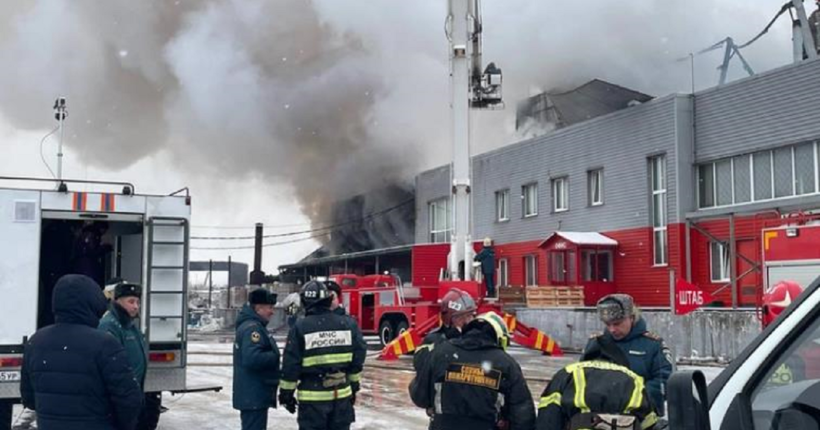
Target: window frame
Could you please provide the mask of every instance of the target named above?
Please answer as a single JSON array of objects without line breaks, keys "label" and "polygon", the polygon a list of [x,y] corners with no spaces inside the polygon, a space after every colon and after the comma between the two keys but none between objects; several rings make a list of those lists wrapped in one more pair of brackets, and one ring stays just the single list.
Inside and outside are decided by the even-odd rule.
[{"label": "window frame", "polygon": [[509,286],[509,258],[500,258],[498,261],[498,268],[497,268],[499,275],[496,281],[498,287],[505,286]]},{"label": "window frame", "polygon": [[510,192],[509,188],[495,191],[496,215],[496,222],[506,222],[510,220],[509,207],[509,196]]},{"label": "window frame", "polygon": [[[521,186],[522,194],[522,218],[530,218],[538,216],[538,182],[530,182]],[[530,198],[530,194],[532,194],[533,201],[528,203]],[[533,212],[528,212],[529,208]],[[533,189],[532,193],[528,192]]]},{"label": "window frame", "polygon": [[[668,254],[668,233],[667,229],[668,223],[668,209],[666,154],[660,154],[648,158],[649,172],[650,206],[650,220],[652,227],[652,241],[653,267],[663,267],[668,266],[669,259]],[[661,203],[660,212],[656,205],[656,197],[658,197]],[[656,179],[660,179],[660,188],[656,189]],[[660,213],[661,217],[656,223],[656,213]],[[656,172],[656,165],[660,168],[661,172]],[[660,178],[655,177],[660,173]],[[660,248],[660,254],[658,252],[658,248]],[[660,234],[661,240],[658,240]]]},{"label": "window frame", "polygon": [[[532,286],[538,286],[538,255],[534,254],[524,255],[524,281],[525,287]],[[532,278],[533,282],[534,283],[530,283],[530,278]]]},{"label": "window frame", "polygon": [[[603,197],[604,188],[603,184],[604,178],[604,169],[601,168],[589,170],[587,173],[588,185],[587,193],[588,191],[588,205],[591,207],[595,207],[604,205],[604,195]],[[598,199],[596,202],[595,198],[595,191],[597,191]],[[596,183],[593,178],[598,178]]]},{"label": "window frame", "polygon": [[[730,261],[729,244],[721,241],[709,241],[709,254],[710,276],[710,281],[713,283],[725,283],[730,282]],[[716,246],[721,254],[720,265],[718,275],[723,275],[720,277],[715,277],[716,273],[714,265],[714,255]]]},{"label": "window frame", "polygon": [[[452,223],[452,202],[450,197],[442,197],[428,201],[428,238],[431,243],[446,243],[450,241],[453,228]],[[442,203],[444,203],[444,229],[434,229],[434,227],[438,227],[435,222],[437,219],[434,214],[437,206]],[[436,235],[443,235],[444,237],[442,241],[437,240]]]},{"label": "window frame", "polygon": [[[553,205],[553,213],[567,212],[570,208],[569,201],[569,181],[568,176],[559,176],[551,179],[552,200]],[[559,195],[558,190],[560,186],[564,206],[559,208]]]}]

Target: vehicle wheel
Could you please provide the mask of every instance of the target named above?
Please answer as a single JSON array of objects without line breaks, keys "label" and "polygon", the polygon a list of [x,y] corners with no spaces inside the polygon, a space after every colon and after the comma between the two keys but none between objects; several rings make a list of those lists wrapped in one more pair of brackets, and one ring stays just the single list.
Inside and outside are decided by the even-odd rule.
[{"label": "vehicle wheel", "polygon": [[397,323],[396,328],[396,336],[399,336],[408,330],[409,330],[409,325],[407,321],[403,320],[402,320]]},{"label": "vehicle wheel", "polygon": [[388,319],[383,319],[379,326],[379,334],[380,340],[383,346],[387,345],[391,341],[395,338],[395,334],[396,332],[392,322]]}]

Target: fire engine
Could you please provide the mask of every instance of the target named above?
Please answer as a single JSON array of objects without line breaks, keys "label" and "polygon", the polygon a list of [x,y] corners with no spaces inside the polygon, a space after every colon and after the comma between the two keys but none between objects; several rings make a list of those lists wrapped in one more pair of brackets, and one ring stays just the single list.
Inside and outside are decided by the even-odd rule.
[{"label": "fire engine", "polygon": [[[84,273],[103,285],[106,280],[117,277],[144,286],[140,323],[149,345],[149,362],[145,388],[147,392],[183,392],[204,390],[186,388],[186,323],[191,201],[187,188],[167,195],[139,195],[131,183],[0,177],[3,182],[19,188],[0,188],[0,237],[4,238],[0,252],[0,395],[0,401],[19,401],[19,384],[24,345],[29,337],[38,329],[53,322],[51,296],[57,279],[68,273]],[[38,188],[43,182],[58,185],[48,188]]]}]

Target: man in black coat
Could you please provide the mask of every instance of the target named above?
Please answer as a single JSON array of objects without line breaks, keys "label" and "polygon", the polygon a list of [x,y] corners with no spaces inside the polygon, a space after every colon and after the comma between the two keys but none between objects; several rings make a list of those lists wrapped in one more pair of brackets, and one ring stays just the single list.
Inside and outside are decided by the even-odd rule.
[{"label": "man in black coat", "polygon": [[58,280],[52,299],[55,324],[38,330],[26,344],[21,374],[21,398],[24,406],[37,412],[38,429],[44,430],[133,430],[142,406],[143,394],[130,366],[124,349],[112,336],[97,330],[98,323],[108,304],[98,284],[85,275],[66,275]]},{"label": "man in black coat", "polygon": [[512,430],[533,430],[535,426],[535,409],[531,394],[519,365],[505,350],[510,339],[508,330],[503,318],[491,311],[479,316],[466,326],[461,337],[442,343],[432,351],[429,361],[416,376],[416,384],[412,387],[411,398],[417,406],[427,409],[434,408],[436,427],[445,430],[494,430],[501,428]]},{"label": "man in black coat", "polygon": [[495,282],[495,252],[490,238],[485,238],[483,242],[483,249],[474,257],[474,261],[480,262],[482,275],[483,275],[485,283],[487,297],[496,297]]},{"label": "man in black coat", "polygon": [[280,354],[276,343],[266,328],[273,313],[273,308],[276,303],[276,296],[261,288],[253,291],[249,294],[249,302],[244,305],[237,320],[236,338],[234,346],[233,363],[234,374],[233,385],[233,407],[239,411],[243,430],[261,430],[267,428],[268,409],[277,407],[276,397],[280,374]]}]

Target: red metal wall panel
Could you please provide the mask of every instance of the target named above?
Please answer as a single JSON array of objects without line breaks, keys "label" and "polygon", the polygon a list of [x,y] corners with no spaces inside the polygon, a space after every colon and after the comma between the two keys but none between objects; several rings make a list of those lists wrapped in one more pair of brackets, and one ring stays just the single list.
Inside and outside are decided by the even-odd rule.
[{"label": "red metal wall panel", "polygon": [[439,280],[440,270],[446,266],[450,247],[449,243],[438,244],[418,245],[412,247],[412,284],[415,286],[438,286]]}]

